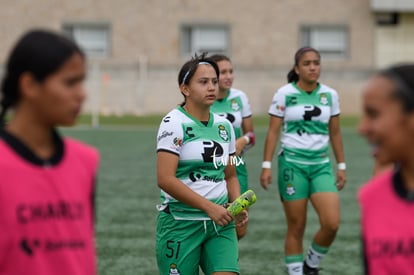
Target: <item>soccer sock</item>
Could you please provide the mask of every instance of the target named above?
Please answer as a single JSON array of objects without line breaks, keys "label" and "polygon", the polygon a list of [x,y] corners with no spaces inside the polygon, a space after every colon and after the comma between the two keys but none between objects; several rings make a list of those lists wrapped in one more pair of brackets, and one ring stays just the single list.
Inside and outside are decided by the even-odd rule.
[{"label": "soccer sock", "polygon": [[317,268],[319,265],[321,261],[328,252],[329,248],[330,247],[323,247],[318,245],[313,242],[312,242],[307,254],[305,261],[308,266],[312,268]]},{"label": "soccer sock", "polygon": [[296,254],[298,255],[293,255],[285,256],[285,262],[288,270],[288,274],[291,275],[302,275],[303,269],[303,254]]}]

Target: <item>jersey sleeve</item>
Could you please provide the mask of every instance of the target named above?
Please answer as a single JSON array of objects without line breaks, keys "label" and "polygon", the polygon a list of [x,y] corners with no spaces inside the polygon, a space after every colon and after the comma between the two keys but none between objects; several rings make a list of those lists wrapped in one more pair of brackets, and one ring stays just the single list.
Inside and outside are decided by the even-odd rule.
[{"label": "jersey sleeve", "polygon": [[273,97],[272,102],[269,108],[268,113],[273,116],[282,117],[282,119],[285,115],[286,98],[284,93],[279,90],[280,91],[277,91]]},{"label": "jersey sleeve", "polygon": [[241,93],[243,94],[240,97],[243,105],[242,112],[242,118],[246,118],[252,116],[252,113],[249,101],[247,95],[245,93]]},{"label": "jersey sleeve", "polygon": [[336,116],[340,114],[340,102],[338,94],[334,89],[331,94],[332,96],[331,114],[331,116]]},{"label": "jersey sleeve", "polygon": [[180,155],[183,141],[183,131],[180,123],[179,123],[170,116],[165,116],[162,121],[159,128],[157,138],[157,152],[162,151],[166,151],[175,154],[179,156]]}]

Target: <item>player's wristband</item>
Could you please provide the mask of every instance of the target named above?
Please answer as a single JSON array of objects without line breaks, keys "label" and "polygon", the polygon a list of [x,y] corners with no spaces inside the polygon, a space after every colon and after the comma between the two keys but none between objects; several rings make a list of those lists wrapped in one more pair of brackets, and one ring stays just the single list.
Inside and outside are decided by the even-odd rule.
[{"label": "player's wristband", "polygon": [[262,168],[269,169],[271,169],[271,161],[263,161],[262,164]]},{"label": "player's wristband", "polygon": [[337,166],[338,170],[346,170],[346,163],[344,162],[340,162],[342,163],[338,163]]}]

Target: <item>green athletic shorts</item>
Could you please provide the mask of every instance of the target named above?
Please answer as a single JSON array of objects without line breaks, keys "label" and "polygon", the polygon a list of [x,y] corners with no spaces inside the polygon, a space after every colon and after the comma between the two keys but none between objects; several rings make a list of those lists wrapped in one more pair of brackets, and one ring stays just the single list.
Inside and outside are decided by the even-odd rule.
[{"label": "green athletic shorts", "polygon": [[241,164],[237,166],[236,167],[236,171],[240,186],[240,194],[242,194],[248,190],[248,176],[246,166],[245,164]]},{"label": "green athletic shorts", "polygon": [[156,253],[158,268],[161,275],[168,275],[172,274],[183,275],[199,275],[199,265],[206,275],[216,272],[232,272],[239,273],[238,258],[238,244],[234,221],[224,227],[217,226],[210,220],[204,221],[182,220],[175,220],[172,215],[165,212],[159,212],[157,220],[156,241]]},{"label": "green athletic shorts", "polygon": [[326,163],[308,165],[310,164],[303,164],[287,161],[282,153],[278,158],[278,184],[279,190],[282,200],[287,201],[299,200],[308,198],[313,194],[317,192],[338,192],[336,185],[336,182],[330,162]]}]

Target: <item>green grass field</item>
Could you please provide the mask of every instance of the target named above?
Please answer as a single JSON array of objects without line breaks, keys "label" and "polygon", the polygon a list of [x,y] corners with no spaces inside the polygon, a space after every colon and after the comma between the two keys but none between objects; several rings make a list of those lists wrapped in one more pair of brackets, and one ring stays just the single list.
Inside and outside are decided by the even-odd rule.
[{"label": "green grass field", "polygon": [[[155,257],[155,225],[157,213],[155,206],[159,201],[159,190],[156,183],[155,159],[157,126],[144,125],[131,127],[112,127],[106,126],[94,129],[83,127],[62,130],[64,134],[77,138],[98,148],[101,156],[101,160],[97,191],[97,220],[96,229],[99,269],[101,275],[158,275]],[[286,229],[283,212],[275,182],[268,192],[260,187],[259,177],[266,126],[256,126],[257,144],[246,156],[249,173],[250,188],[256,192],[258,200],[251,209],[248,235],[240,241],[240,262],[241,274],[251,275],[285,274],[283,250],[283,237]],[[348,125],[342,129],[348,169],[347,173],[348,181],[346,188],[340,193],[342,206],[342,222],[337,238],[322,265],[322,274],[348,274],[355,275],[362,274],[359,235],[359,211],[356,199],[356,193],[359,186],[369,178],[372,171],[372,161],[368,147],[363,139],[356,134],[354,126],[350,126],[355,119],[348,119]],[[318,227],[318,222],[313,210],[310,206],[304,246],[308,247],[311,237]]]}]

